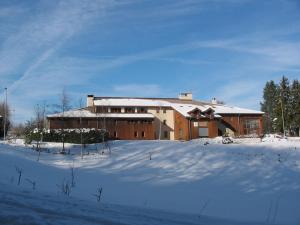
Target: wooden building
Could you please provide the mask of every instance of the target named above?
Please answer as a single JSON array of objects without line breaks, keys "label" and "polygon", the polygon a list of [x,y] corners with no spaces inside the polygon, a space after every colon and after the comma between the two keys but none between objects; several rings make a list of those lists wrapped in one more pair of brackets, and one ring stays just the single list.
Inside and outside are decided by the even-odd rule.
[{"label": "wooden building", "polygon": [[215,99],[208,103],[192,99],[192,93],[183,93],[177,98],[139,98],[117,97],[96,97],[92,95],[88,95],[87,100],[87,105],[85,108],[73,110],[48,116],[49,125],[50,129],[61,129],[62,127],[70,129],[83,128],[87,128],[104,129],[108,131],[111,138],[129,140],[140,139],[151,140],[155,139],[176,140],[189,140],[203,137],[207,137],[211,138],[224,135],[235,136],[258,136],[262,135],[262,118],[263,112],[224,105],[225,104],[218,104]]}]

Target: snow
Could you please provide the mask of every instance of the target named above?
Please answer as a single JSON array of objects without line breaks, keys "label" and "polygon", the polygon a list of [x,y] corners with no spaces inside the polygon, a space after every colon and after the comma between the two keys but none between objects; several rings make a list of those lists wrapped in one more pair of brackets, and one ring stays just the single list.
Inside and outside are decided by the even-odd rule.
[{"label": "snow", "polygon": [[213,105],[212,108],[215,112],[217,114],[264,114],[263,112],[255,110],[248,109],[237,107],[225,105]]},{"label": "snow", "polygon": [[251,223],[244,223],[221,219],[217,219],[204,216],[185,214],[173,213],[146,208],[141,208],[99,203],[60,196],[36,192],[23,189],[18,189],[10,185],[5,185],[0,183],[0,224],[18,225],[31,224],[44,224],[89,225],[123,225],[127,224],[134,225],[144,225],[148,224],[155,225],[193,225],[205,223],[207,225],[254,225]]},{"label": "snow", "polygon": [[[63,215],[49,216],[49,221],[61,220],[66,222],[58,224],[102,224],[98,221],[108,221],[112,224],[219,224],[228,225],[248,223],[252,225],[257,224],[299,224],[300,194],[300,139],[289,138],[284,141],[277,141],[254,139],[235,139],[233,144],[225,145],[221,144],[222,138],[214,139],[201,139],[188,142],[170,141],[115,141],[110,143],[112,151],[111,155],[106,151],[102,154],[102,145],[90,145],[84,150],[86,154],[81,160],[80,153],[80,145],[67,144],[66,148],[71,148],[71,155],[56,154],[61,148],[61,143],[44,143],[43,147],[48,151],[41,152],[40,161],[36,161],[38,153],[25,146],[21,140],[8,144],[0,143],[0,219],[8,215],[15,216],[20,215],[29,217],[33,220],[39,220],[42,213],[37,210],[40,206],[42,212],[49,210],[50,214],[59,210]],[[75,186],[69,198],[62,195],[58,186],[64,181],[70,180],[70,168],[74,165],[75,170]],[[103,187],[103,198],[100,205],[96,203],[94,193],[98,187]],[[21,185],[17,186],[17,174],[15,166],[23,169]],[[24,179],[36,180],[36,191],[31,191],[31,184]],[[15,211],[15,209],[24,206],[24,212]],[[7,204],[5,197],[10,198]],[[78,218],[82,215],[82,221]]]},{"label": "snow", "polygon": [[153,106],[164,107],[162,106],[169,107],[170,105],[170,103],[168,101],[152,99],[146,99],[126,98],[103,98],[105,99],[94,100],[94,105],[97,106],[118,106],[123,107],[127,106],[130,107],[145,107]]},{"label": "snow", "polygon": [[[205,112],[211,109],[214,111],[216,119],[222,117],[218,114],[262,114],[264,112],[247,109],[225,105],[214,104],[208,105],[197,103],[199,104],[192,104],[181,102],[183,103],[175,103],[167,100],[151,99],[120,98],[106,98],[102,99],[94,100],[94,106],[104,106],[127,107],[170,107],[186,117],[190,117],[189,111],[190,112],[198,108],[201,112]],[[53,114],[47,116],[48,118],[59,117],[64,117],[81,118],[79,117],[90,118],[102,117],[113,118],[155,118],[151,113],[113,113],[97,114],[90,111],[86,109],[76,109],[60,113]]]},{"label": "snow", "polygon": [[108,106],[123,106],[138,107],[136,106],[143,107],[171,107],[183,115],[189,117],[188,111],[189,112],[197,108],[204,112],[210,109],[214,110],[216,114],[264,114],[260,111],[226,105],[214,104],[202,104],[195,102],[197,101],[192,101],[192,103],[184,103],[184,99],[181,103],[175,103],[167,99],[163,100],[157,99],[147,99],[125,98],[103,98],[105,99],[94,100],[94,105],[99,106],[99,105]]},{"label": "snow", "polygon": [[58,113],[46,116],[49,118],[62,117],[81,118],[79,117],[90,118],[103,118],[101,117],[110,118],[154,118],[154,116],[152,114],[148,113],[107,113],[103,114],[99,113],[93,113],[88,110],[84,109],[75,109],[77,110],[73,110],[67,111],[63,113]]}]

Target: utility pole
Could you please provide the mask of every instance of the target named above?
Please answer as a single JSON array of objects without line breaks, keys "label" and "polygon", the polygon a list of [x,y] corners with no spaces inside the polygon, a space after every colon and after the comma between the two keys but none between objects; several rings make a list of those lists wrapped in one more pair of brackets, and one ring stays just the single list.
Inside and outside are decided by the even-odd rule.
[{"label": "utility pole", "polygon": [[5,107],[4,112],[4,134],[3,138],[4,136],[4,142],[6,139],[6,131],[7,117],[7,89],[5,86],[5,102],[4,109]]}]

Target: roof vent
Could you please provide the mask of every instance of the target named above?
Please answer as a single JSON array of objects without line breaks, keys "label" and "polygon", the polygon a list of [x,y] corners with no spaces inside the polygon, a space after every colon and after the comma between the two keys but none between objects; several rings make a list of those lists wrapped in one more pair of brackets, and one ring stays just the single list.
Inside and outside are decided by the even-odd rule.
[{"label": "roof vent", "polygon": [[180,93],[178,98],[181,100],[192,100],[193,99],[192,94],[193,93],[188,92],[186,93]]}]

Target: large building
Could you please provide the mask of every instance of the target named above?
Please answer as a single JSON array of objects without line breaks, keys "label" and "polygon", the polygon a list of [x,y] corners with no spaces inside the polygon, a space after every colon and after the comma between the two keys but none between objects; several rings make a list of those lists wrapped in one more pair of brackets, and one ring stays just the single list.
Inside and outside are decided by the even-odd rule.
[{"label": "large building", "polygon": [[258,136],[262,135],[262,118],[263,112],[220,104],[214,98],[210,103],[194,100],[191,93],[181,93],[178,98],[142,98],[120,97],[96,97],[93,95],[87,95],[87,105],[85,108],[73,110],[48,116],[49,125],[50,129],[61,129],[62,127],[70,129],[83,128],[87,128],[104,129],[108,131],[111,138],[128,140],[141,139],[151,140],[155,139],[174,140],[189,140],[203,137],[207,137],[211,138],[224,135],[235,136]]}]

